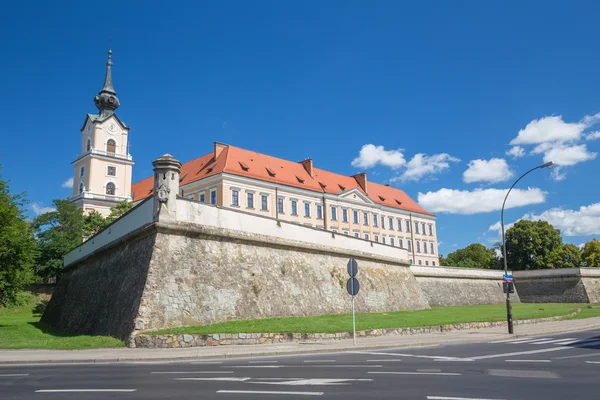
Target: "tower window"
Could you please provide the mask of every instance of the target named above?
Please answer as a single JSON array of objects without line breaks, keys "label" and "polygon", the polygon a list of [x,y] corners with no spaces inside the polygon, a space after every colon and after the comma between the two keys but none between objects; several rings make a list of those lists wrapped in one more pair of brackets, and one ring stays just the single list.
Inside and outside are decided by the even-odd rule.
[{"label": "tower window", "polygon": [[106,185],[106,194],[109,195],[115,195],[116,189],[116,187],[114,183],[110,182]]},{"label": "tower window", "polygon": [[85,172],[85,168],[83,167],[84,166],[80,167],[80,177],[83,177]]},{"label": "tower window", "polygon": [[83,193],[84,189],[84,187],[83,183],[80,183],[79,186],[79,192],[80,194]]},{"label": "tower window", "polygon": [[88,139],[87,138],[86,151],[90,151],[91,149],[91,141],[92,140]]},{"label": "tower window", "polygon": [[107,166],[107,175],[110,176],[116,176],[116,167],[114,166]]},{"label": "tower window", "polygon": [[107,141],[106,150],[108,153],[115,153],[116,151],[116,144],[115,140],[111,139],[110,139]]}]

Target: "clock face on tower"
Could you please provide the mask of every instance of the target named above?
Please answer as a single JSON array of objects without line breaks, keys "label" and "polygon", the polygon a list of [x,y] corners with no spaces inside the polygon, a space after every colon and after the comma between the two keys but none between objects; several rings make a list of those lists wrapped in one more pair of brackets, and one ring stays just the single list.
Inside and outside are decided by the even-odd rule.
[{"label": "clock face on tower", "polygon": [[107,128],[109,132],[115,132],[117,129],[116,125],[114,123],[110,123]]}]

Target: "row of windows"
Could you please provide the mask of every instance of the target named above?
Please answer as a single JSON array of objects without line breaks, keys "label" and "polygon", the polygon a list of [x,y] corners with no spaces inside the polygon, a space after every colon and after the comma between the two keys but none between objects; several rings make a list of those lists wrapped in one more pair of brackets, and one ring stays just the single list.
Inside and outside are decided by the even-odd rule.
[{"label": "row of windows", "polygon": [[[428,234],[433,237],[433,225],[424,223],[415,222],[415,233],[427,234],[426,228],[428,228]],[[378,222],[381,221],[381,228],[386,229],[386,217],[373,213],[372,216],[372,222],[374,227],[378,227]],[[306,217],[312,217],[312,208],[310,202],[303,202],[303,215]],[[254,208],[254,192],[247,192],[246,208]],[[232,189],[232,206],[240,206],[239,201],[239,190]],[[330,206],[330,217],[331,221],[338,221],[338,206]],[[291,215],[298,216],[298,200],[290,200]],[[261,211],[268,211],[268,195],[261,194]],[[285,213],[284,198],[278,197],[277,202],[277,209],[278,213]],[[321,204],[315,204],[315,210],[316,218],[323,219],[323,210]],[[342,222],[349,222],[349,213],[347,208],[341,208],[341,218]],[[394,217],[387,217],[387,226],[389,230],[395,230],[394,221]],[[369,226],[369,213],[363,211],[363,225]],[[359,211],[352,210],[354,223],[359,225]],[[396,229],[402,232],[402,218],[396,218]],[[410,232],[411,225],[409,220],[405,220],[405,226],[406,232]]]},{"label": "row of windows", "polygon": [[[108,139],[106,143],[106,152],[111,153],[116,153],[116,141],[112,139]],[[92,148],[91,141],[92,140],[88,139],[86,145],[86,151],[90,151]]]},{"label": "row of windows", "polygon": [[[429,261],[427,260],[425,260],[425,265],[428,266],[429,266]],[[418,260],[418,265],[422,265],[422,260]],[[434,261],[432,261],[432,266],[436,266],[436,262]]]},{"label": "row of windows", "polygon": [[[114,183],[110,182],[106,184],[105,189],[105,194],[110,195],[116,195],[116,186]],[[79,185],[79,192],[81,195],[85,189],[84,185],[85,184],[81,183]]]},{"label": "row of windows", "polygon": [[[106,175],[116,177],[117,173],[117,168],[118,167],[109,165],[107,166],[106,167]],[[85,168],[86,167],[82,166],[80,168],[80,178],[84,177],[85,173]]]}]

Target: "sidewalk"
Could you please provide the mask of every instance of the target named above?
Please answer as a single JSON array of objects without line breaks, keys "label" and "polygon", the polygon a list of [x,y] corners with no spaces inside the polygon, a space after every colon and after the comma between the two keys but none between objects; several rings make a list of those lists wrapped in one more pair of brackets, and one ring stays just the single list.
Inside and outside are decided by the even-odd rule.
[{"label": "sidewalk", "polygon": [[358,338],[356,346],[349,340],[259,345],[248,345],[169,349],[141,349],[119,348],[80,350],[0,350],[0,364],[71,363],[137,362],[164,361],[162,362],[205,359],[224,359],[229,358],[336,352],[358,350],[406,347],[432,346],[486,341],[514,337],[546,335],[588,330],[600,328],[600,317],[578,320],[558,321],[515,326],[515,335],[508,335],[506,327],[501,327],[409,336],[390,336]]}]

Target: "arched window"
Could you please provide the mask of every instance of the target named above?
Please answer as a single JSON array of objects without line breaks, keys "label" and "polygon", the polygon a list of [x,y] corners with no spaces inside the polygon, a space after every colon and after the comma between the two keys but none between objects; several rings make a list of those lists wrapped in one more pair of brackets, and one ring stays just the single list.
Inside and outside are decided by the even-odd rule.
[{"label": "arched window", "polygon": [[107,142],[107,149],[106,149],[108,153],[115,153],[116,151],[116,144],[115,140],[111,139],[110,138]]},{"label": "arched window", "polygon": [[115,195],[116,188],[114,183],[110,182],[106,185],[106,194],[109,195]]},{"label": "arched window", "polygon": [[87,141],[86,147],[86,151],[90,151],[91,149],[91,141],[89,138]]},{"label": "arched window", "polygon": [[79,186],[79,192],[80,194],[83,193],[84,189],[84,187],[83,183],[80,183]]}]

